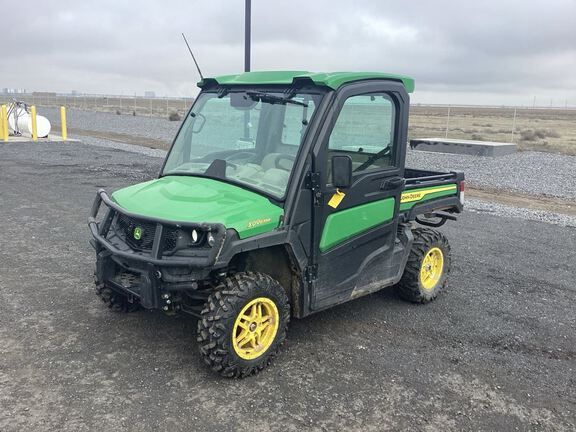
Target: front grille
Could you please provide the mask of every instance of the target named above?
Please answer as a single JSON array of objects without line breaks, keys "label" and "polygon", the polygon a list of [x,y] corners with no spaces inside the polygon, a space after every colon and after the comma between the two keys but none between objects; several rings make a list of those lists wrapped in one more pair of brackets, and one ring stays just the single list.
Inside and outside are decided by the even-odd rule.
[{"label": "front grille", "polygon": [[[132,249],[140,251],[148,251],[152,249],[157,225],[152,222],[127,216],[119,213],[116,224],[116,232],[120,234],[125,241]],[[175,227],[164,226],[164,251],[171,251],[176,248],[178,239],[182,232]],[[135,232],[139,229],[138,233]]]},{"label": "front grille", "polygon": [[130,217],[123,214],[118,214],[116,225],[117,230],[120,231],[125,241],[132,249],[139,250],[151,250],[154,240],[156,228],[156,223],[151,222]]},{"label": "front grille", "polygon": [[180,234],[180,230],[176,228],[166,227],[164,229],[164,250],[166,251],[170,251],[176,248],[178,238]]}]

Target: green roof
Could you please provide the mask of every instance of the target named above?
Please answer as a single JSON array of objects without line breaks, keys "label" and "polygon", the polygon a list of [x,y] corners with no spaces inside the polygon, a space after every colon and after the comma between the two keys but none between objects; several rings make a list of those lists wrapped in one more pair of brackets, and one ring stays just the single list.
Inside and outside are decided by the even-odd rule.
[{"label": "green roof", "polygon": [[233,75],[225,75],[212,78],[205,78],[197,84],[202,88],[209,81],[213,80],[222,85],[274,84],[291,85],[295,80],[304,79],[310,79],[317,85],[321,85],[326,86],[335,90],[344,84],[360,80],[381,79],[399,81],[404,84],[406,91],[410,93],[414,91],[414,79],[401,75],[378,72],[340,72],[318,73],[303,71],[260,71],[256,72],[249,72]]}]

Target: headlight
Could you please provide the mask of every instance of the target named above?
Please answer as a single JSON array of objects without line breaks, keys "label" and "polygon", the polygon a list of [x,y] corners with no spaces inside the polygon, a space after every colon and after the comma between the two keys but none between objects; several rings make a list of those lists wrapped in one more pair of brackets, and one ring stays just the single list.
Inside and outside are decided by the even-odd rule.
[{"label": "headlight", "polygon": [[196,229],[193,229],[191,233],[192,242],[195,243],[197,243],[199,238],[199,235]]},{"label": "headlight", "polygon": [[209,232],[207,238],[208,245],[212,247],[213,245],[214,247],[215,240],[211,232]]}]

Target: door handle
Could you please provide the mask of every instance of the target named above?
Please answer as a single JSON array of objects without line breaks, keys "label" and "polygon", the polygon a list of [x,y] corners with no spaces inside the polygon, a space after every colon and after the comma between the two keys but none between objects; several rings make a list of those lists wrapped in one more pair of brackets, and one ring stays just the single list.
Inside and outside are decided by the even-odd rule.
[{"label": "door handle", "polygon": [[381,191],[382,190],[394,190],[404,186],[405,182],[404,178],[398,177],[392,177],[394,178],[387,179],[383,181],[382,182],[380,186]]}]

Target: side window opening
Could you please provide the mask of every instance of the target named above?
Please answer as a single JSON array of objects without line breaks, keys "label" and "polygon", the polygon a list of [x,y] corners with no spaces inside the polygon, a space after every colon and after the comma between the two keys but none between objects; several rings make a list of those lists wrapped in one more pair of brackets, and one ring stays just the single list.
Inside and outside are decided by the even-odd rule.
[{"label": "side window opening", "polygon": [[394,166],[395,157],[394,138],[395,131],[394,129],[396,114],[395,106],[390,96],[384,93],[374,93],[349,97],[345,102],[331,133],[328,145],[328,170],[330,170],[332,156],[339,154],[345,154],[352,158],[354,172],[358,173],[366,171],[389,168]]}]

